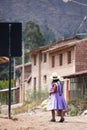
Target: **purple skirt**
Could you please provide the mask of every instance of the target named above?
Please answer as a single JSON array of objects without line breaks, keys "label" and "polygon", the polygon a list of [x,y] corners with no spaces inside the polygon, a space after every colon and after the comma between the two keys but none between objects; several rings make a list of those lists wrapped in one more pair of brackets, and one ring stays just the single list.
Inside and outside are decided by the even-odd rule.
[{"label": "purple skirt", "polygon": [[63,95],[63,93],[60,97],[59,93],[54,93],[56,94],[51,94],[51,95],[48,101],[47,110],[63,110],[67,109],[67,107],[65,99]]}]

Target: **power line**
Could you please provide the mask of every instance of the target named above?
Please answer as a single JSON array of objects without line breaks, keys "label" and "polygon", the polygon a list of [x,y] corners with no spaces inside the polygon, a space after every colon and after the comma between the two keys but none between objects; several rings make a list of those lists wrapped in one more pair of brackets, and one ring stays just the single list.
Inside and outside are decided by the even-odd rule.
[{"label": "power line", "polygon": [[73,2],[80,5],[85,6],[87,7],[87,4],[82,3],[74,0],[64,0],[62,1],[66,3],[69,2]]}]

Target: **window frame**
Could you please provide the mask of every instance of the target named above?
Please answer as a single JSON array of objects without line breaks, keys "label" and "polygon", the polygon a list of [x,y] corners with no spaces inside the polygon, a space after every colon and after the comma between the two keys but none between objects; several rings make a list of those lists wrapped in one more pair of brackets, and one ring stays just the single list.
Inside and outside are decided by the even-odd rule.
[{"label": "window frame", "polygon": [[36,65],[36,59],[37,57],[35,53],[33,57],[34,57],[34,65]]},{"label": "window frame", "polygon": [[62,66],[63,64],[63,54],[61,52],[59,55],[59,66]]},{"label": "window frame", "polygon": [[67,63],[70,64],[71,62],[71,51],[68,51],[67,54]]},{"label": "window frame", "polygon": [[55,66],[55,56],[54,55],[50,58],[52,58],[51,61],[51,65],[53,69]]},{"label": "window frame", "polygon": [[44,75],[43,78],[44,83],[47,83],[47,75]]},{"label": "window frame", "polygon": [[45,52],[44,57],[44,63],[46,63],[47,59],[47,54]]}]

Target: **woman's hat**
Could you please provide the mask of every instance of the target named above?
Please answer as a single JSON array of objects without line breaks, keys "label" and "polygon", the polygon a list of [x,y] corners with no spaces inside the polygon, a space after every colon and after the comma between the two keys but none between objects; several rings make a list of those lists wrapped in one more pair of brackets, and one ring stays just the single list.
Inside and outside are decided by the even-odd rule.
[{"label": "woman's hat", "polygon": [[49,77],[54,80],[60,79],[59,78],[59,77],[56,72],[53,72],[51,76]]},{"label": "woman's hat", "polygon": [[55,72],[54,71],[50,77],[52,80],[58,80],[58,79],[62,81],[63,81],[63,77],[60,76]]}]

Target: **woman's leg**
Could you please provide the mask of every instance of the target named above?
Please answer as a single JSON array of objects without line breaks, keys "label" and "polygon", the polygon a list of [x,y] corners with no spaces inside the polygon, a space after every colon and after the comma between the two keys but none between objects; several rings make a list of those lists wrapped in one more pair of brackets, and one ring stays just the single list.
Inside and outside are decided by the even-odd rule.
[{"label": "woman's leg", "polygon": [[59,110],[60,112],[60,116],[61,118],[59,122],[63,122],[64,121],[64,117],[63,110]]},{"label": "woman's leg", "polygon": [[57,121],[55,119],[55,110],[51,110],[52,116],[52,117],[51,121],[53,122]]}]

